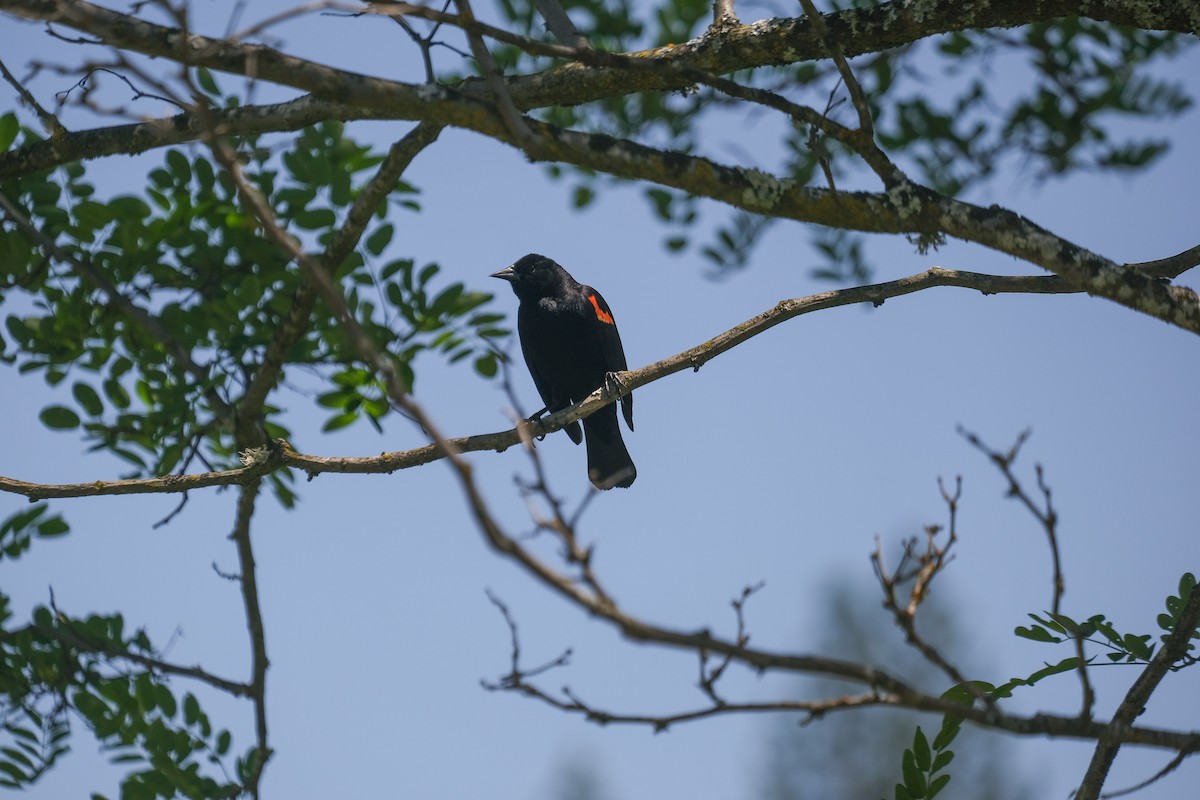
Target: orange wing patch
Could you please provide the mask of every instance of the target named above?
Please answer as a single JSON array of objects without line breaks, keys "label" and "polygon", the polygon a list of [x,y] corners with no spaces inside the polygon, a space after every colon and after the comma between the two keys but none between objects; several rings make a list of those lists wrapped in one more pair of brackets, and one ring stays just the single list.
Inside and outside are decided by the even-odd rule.
[{"label": "orange wing patch", "polygon": [[592,294],[587,296],[594,309],[598,320],[604,323],[616,325],[612,316],[612,315],[601,308],[596,295]]}]

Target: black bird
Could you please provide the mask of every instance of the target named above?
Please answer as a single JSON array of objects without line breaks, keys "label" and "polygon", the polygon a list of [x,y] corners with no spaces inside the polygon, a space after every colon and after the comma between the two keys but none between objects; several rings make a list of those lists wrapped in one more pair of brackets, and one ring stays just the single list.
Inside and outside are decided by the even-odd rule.
[{"label": "black bird", "polygon": [[[519,300],[518,327],[523,355],[547,411],[552,414],[584,399],[606,382],[608,373],[627,370],[627,363],[613,314],[603,297],[593,288],[579,283],[556,262],[539,254],[529,254],[492,276],[509,282]],[[563,428],[576,444],[586,437],[589,480],[598,488],[629,487],[636,479],[636,469],[622,439],[614,403],[583,419],[583,433],[577,421]],[[630,393],[620,400],[626,424],[633,430],[633,399]]]}]

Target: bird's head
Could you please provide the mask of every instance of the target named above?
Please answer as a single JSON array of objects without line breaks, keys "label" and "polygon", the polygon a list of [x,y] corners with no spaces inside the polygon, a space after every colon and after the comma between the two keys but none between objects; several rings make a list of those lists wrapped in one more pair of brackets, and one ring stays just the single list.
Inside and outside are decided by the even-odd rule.
[{"label": "bird's head", "polygon": [[572,282],[572,278],[561,266],[551,259],[538,254],[530,254],[490,276],[509,282],[518,298],[538,298],[553,295],[565,284]]}]

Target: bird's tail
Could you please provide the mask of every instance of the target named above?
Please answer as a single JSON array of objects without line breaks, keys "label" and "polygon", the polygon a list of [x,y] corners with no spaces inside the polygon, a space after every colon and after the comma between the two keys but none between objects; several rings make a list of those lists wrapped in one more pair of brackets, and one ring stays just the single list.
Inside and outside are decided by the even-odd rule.
[{"label": "bird's tail", "polygon": [[619,428],[615,404],[604,408],[584,420],[583,425],[587,451],[588,474],[593,485],[602,490],[618,487],[626,488],[632,485],[637,475],[636,468],[624,444]]}]

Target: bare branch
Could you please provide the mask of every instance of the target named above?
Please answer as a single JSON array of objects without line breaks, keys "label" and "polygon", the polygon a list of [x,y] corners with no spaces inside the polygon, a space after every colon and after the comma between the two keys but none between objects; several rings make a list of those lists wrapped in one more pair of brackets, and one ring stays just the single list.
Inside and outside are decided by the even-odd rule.
[{"label": "bare branch", "polygon": [[716,704],[700,709],[664,715],[627,714],[602,710],[587,703],[568,687],[561,689],[565,700],[557,698],[530,684],[522,684],[513,688],[560,710],[583,715],[589,721],[599,725],[616,724],[646,725],[657,733],[666,731],[674,724],[733,714],[783,712],[808,712],[802,724],[807,724],[831,712],[868,706],[897,705],[897,699],[893,696],[871,692],[819,700],[785,700],[765,702],[727,703]]},{"label": "bare branch", "polygon": [[1161,259],[1145,262],[1125,264],[1125,268],[1139,271],[1151,276],[1161,278],[1174,278],[1200,264],[1200,244],[1176,255]]},{"label": "bare branch", "polygon": [[874,128],[870,107],[862,88],[850,67],[838,43],[831,35],[823,17],[816,9],[813,0],[799,0],[807,19],[823,42],[836,66],[857,113],[859,125],[854,137],[854,149],[859,152],[884,183],[889,187],[898,184],[904,176],[876,144]]},{"label": "bare branch", "polygon": [[[940,525],[928,525],[925,530],[925,549],[921,552],[917,551],[916,537],[906,541],[899,565],[889,572],[885,564],[881,546],[877,539],[876,548],[871,557],[872,566],[884,595],[884,607],[891,611],[895,622],[904,633],[906,642],[920,652],[924,658],[947,675],[955,686],[962,686],[976,698],[993,708],[995,702],[945,658],[938,649],[916,630],[916,619],[920,605],[928,595],[932,581],[953,559],[951,551],[957,540],[957,507],[961,497],[962,479],[958,476],[953,494],[948,491],[940,478],[938,484],[940,493],[948,508],[949,520],[946,544],[939,544],[938,537],[942,530]],[[899,597],[900,585],[911,582],[906,602]]]},{"label": "bare branch", "polygon": [[30,92],[12,74],[0,59],[0,73],[3,77],[17,92],[22,102],[36,113],[46,130],[53,135],[61,135],[67,132],[57,117],[44,109]]},{"label": "bare branch", "polygon": [[[536,149],[536,140],[514,102],[503,76],[496,62],[481,35],[467,29],[468,40],[473,54],[492,94],[496,108],[514,143],[524,150]],[[475,19],[469,0],[453,0],[459,11],[459,15],[466,24],[474,23]]]},{"label": "bare branch", "polygon": [[242,41],[259,35],[270,28],[293,19],[315,12],[331,9],[346,8],[345,4],[339,3],[334,0],[319,0],[289,8],[267,17],[246,28],[226,36],[227,41]]},{"label": "bare branch", "polygon": [[713,0],[713,20],[708,29],[709,34],[729,29],[740,24],[739,20],[735,13],[733,0]]},{"label": "bare branch", "polygon": [[1166,766],[1149,778],[1139,783],[1121,790],[1106,792],[1100,795],[1100,800],[1121,797],[1136,793],[1158,781],[1178,768],[1187,757],[1195,753],[1183,751],[1175,756]]},{"label": "bare branch", "polygon": [[[1028,429],[1022,432],[1007,453],[992,451],[975,435],[966,431],[960,426],[959,431],[970,443],[990,458],[1009,483],[1008,496],[1019,500],[1039,522],[1046,534],[1051,549],[1053,574],[1052,614],[1059,614],[1065,587],[1057,536],[1057,514],[1052,501],[1052,493],[1046,482],[1042,464],[1034,464],[1038,488],[1042,496],[1042,503],[1040,507],[1029,495],[1013,473],[1012,467],[1024,443],[1032,432]],[[1095,694],[1088,672],[1088,661],[1084,648],[1086,637],[1082,631],[1076,630],[1070,632],[1074,642],[1078,664],[1076,671],[1081,684],[1082,700],[1080,716],[1083,720],[1092,718],[1095,701]]]},{"label": "bare branch", "polygon": [[507,690],[520,688],[528,678],[568,664],[572,653],[569,648],[556,658],[538,667],[523,669],[520,665],[520,648],[517,625],[508,607],[489,590],[485,590],[487,597],[501,613],[510,632],[511,648],[511,664],[509,673],[501,678],[499,683],[494,684],[484,681],[480,683],[490,691]]},{"label": "bare branch", "polygon": [[574,48],[585,49],[590,49],[590,44],[574,25],[558,0],[533,0],[534,6],[546,22],[546,26],[557,39],[563,44]]},{"label": "bare branch", "polygon": [[1045,484],[1041,464],[1035,465],[1039,488],[1043,495],[1044,506],[1039,507],[1026,491],[1012,470],[1012,466],[1032,431],[1027,429],[1020,433],[1012,447],[1005,453],[992,450],[976,435],[959,426],[958,431],[969,443],[985,454],[1000,471],[1008,483],[1007,496],[1018,500],[1038,520],[1046,534],[1051,551],[1053,568],[1053,586],[1051,607],[1052,613],[1059,615],[1062,595],[1066,589],[1062,571],[1056,532],[1057,516],[1052,504],[1050,490]]},{"label": "bare branch", "polygon": [[261,607],[258,596],[256,566],[251,539],[250,527],[261,482],[256,479],[242,488],[238,500],[235,524],[231,536],[237,548],[240,570],[239,577],[251,647],[252,661],[252,679],[250,685],[254,706],[256,746],[254,756],[248,766],[245,788],[253,798],[258,798],[260,778],[271,753],[268,743],[268,729],[266,711],[266,672],[269,666]]}]

